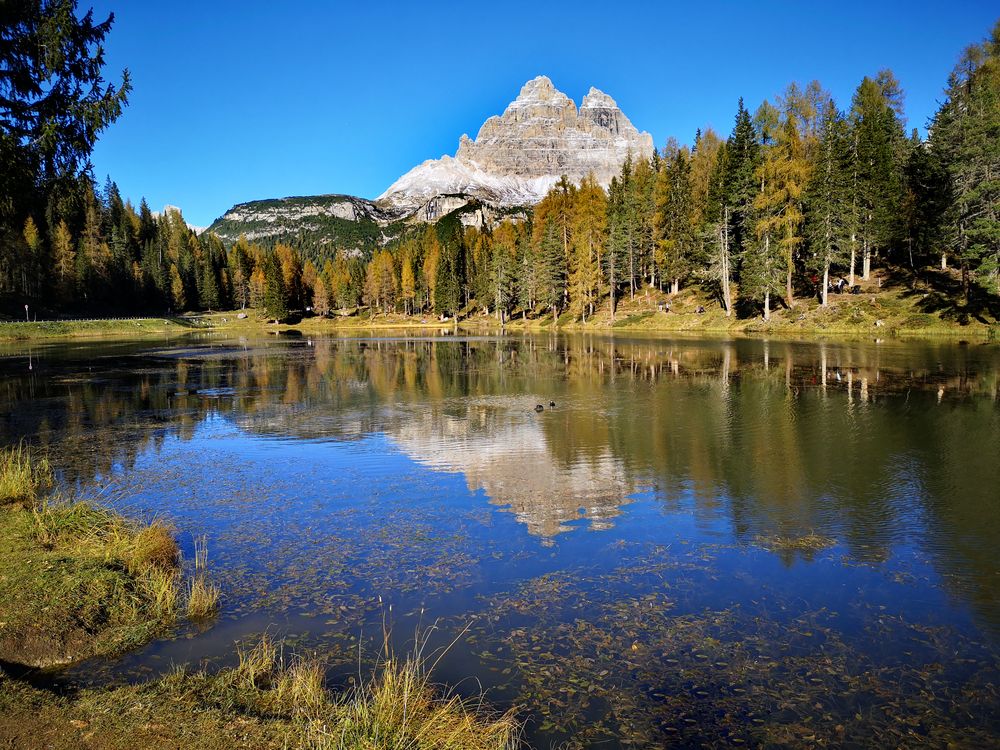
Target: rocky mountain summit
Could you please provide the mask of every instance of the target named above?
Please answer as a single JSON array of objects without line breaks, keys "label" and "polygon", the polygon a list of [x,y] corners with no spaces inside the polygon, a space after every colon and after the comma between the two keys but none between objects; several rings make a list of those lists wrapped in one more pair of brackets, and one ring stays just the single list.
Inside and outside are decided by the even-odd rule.
[{"label": "rocky mountain summit", "polygon": [[548,77],[540,76],[524,84],[516,100],[509,104],[502,115],[488,118],[474,140],[463,134],[456,155],[426,161],[401,177],[376,200],[390,210],[415,211],[434,196],[449,194],[465,194],[502,206],[523,205],[537,203],[563,174],[576,183],[592,172],[605,187],[617,173],[629,152],[635,158],[650,158],[654,149],[651,135],[636,129],[611,97],[592,87],[578,110],[572,99],[556,89]]},{"label": "rocky mountain summit", "polygon": [[501,115],[488,117],[474,140],[463,134],[455,154],[423,162],[399,178],[375,201],[343,195],[312,196],[255,201],[236,205],[208,228],[230,243],[241,235],[256,241],[283,240],[306,237],[362,254],[390,240],[414,222],[433,222],[456,210],[463,224],[482,226],[516,214],[515,208],[536,204],[563,175],[577,183],[591,172],[604,187],[618,174],[626,157],[649,159],[653,153],[652,135],[637,130],[610,96],[592,87],[579,107],[544,75],[527,82]]}]

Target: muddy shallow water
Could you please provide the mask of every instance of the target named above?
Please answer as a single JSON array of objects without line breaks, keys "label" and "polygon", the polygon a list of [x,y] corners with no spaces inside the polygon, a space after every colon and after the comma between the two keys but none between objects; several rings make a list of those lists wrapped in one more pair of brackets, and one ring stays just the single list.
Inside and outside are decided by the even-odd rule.
[{"label": "muddy shallow water", "polygon": [[434,646],[453,644],[436,665],[435,678],[470,695],[482,689],[497,707],[517,706],[535,747],[834,746],[999,746],[1000,738],[1000,345],[885,341],[841,344],[546,335],[508,338],[267,338],[245,341],[210,335],[162,342],[11,345],[0,351],[0,442],[47,445],[62,486],[135,515],[172,521],[189,560],[197,537],[207,541],[212,579],[224,590],[223,612],[209,628],[187,627],[118,661],[85,664],[56,678],[64,684],[97,684],[152,675],[180,663],[216,666],[232,662],[236,644],[266,630],[286,638],[286,648],[325,654],[332,684],[346,683],[376,653],[386,627],[397,650],[410,647],[417,632]]}]

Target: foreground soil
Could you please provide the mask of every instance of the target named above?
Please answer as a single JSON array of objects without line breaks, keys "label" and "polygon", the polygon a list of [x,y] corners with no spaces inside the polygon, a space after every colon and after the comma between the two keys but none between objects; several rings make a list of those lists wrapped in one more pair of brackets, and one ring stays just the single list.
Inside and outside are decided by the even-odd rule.
[{"label": "foreground soil", "polygon": [[282,719],[268,719],[237,713],[204,703],[177,690],[155,683],[140,687],[122,687],[105,691],[85,691],[73,697],[60,696],[0,675],[0,748],[34,748],[111,750],[141,748],[192,748],[200,750],[222,750],[226,748],[287,748],[292,723]]}]

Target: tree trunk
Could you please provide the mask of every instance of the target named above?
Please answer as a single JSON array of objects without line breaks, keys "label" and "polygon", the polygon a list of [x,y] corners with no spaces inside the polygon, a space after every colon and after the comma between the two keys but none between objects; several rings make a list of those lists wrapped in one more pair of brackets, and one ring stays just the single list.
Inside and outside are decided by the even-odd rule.
[{"label": "tree trunk", "polygon": [[851,244],[850,264],[849,277],[849,285],[853,287],[855,283],[856,251],[856,247],[855,244],[856,240],[854,235],[852,233]]},{"label": "tree trunk", "polygon": [[863,267],[862,280],[869,281],[871,266],[871,249],[866,239],[864,244]]},{"label": "tree trunk", "polygon": [[941,252],[940,265],[941,270],[947,270],[948,267],[947,262],[947,256],[945,252]]},{"label": "tree trunk", "polygon": [[769,322],[770,318],[770,301],[769,303],[770,296],[770,292],[766,290],[764,298],[764,320]]},{"label": "tree trunk", "polygon": [[671,287],[671,295],[675,295],[679,293],[679,278],[675,278],[672,282]]},{"label": "tree trunk", "polygon": [[794,307],[794,300],[792,280],[793,275],[791,263],[786,270],[786,295],[789,308]]},{"label": "tree trunk", "polygon": [[730,284],[728,229],[728,224],[729,210],[727,205],[724,211],[724,221],[722,231],[721,243],[722,251],[722,261],[721,266],[723,302],[725,310],[726,317],[730,317],[732,310],[732,302]]},{"label": "tree trunk", "polygon": [[829,276],[829,263],[825,263],[823,272],[821,301],[822,307],[828,307]]}]

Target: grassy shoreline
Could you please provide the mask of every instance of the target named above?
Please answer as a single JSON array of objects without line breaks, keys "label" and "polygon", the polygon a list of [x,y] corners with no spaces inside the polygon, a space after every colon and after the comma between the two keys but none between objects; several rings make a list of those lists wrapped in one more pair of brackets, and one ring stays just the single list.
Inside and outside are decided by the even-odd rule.
[{"label": "grassy shoreline", "polygon": [[324,685],[325,665],[314,659],[285,659],[279,646],[266,635],[253,647],[238,651],[239,665],[213,674],[180,670],[142,684],[84,690],[66,695],[35,687],[10,675],[59,667],[88,658],[113,656],[138,647],[170,630],[184,609],[192,621],[214,615],[220,593],[206,579],[204,545],[196,545],[194,575],[186,585],[182,582],[179,550],[170,528],[160,523],[139,524],[106,509],[81,502],[61,502],[48,496],[54,478],[47,460],[23,446],[0,451],[0,745],[7,747],[89,748],[184,747],[218,750],[231,747],[384,750],[512,750],[517,747],[520,728],[512,713],[497,714],[432,686],[424,661],[416,656],[399,660],[386,653],[374,674],[343,695],[333,695]]},{"label": "grassy shoreline", "polygon": [[690,287],[673,296],[649,287],[621,299],[613,317],[604,303],[585,322],[564,313],[555,321],[550,310],[519,312],[502,326],[496,318],[478,310],[458,320],[441,320],[432,314],[409,316],[397,313],[374,314],[366,308],[343,316],[304,318],[300,321],[275,324],[254,310],[188,314],[177,318],[39,323],[0,323],[0,341],[71,338],[103,336],[108,337],[181,334],[195,330],[239,334],[254,334],[294,331],[307,335],[346,334],[374,331],[440,331],[470,333],[531,332],[635,333],[754,337],[913,338],[1000,339],[1000,303],[980,300],[966,305],[955,303],[952,294],[941,291],[942,279],[919,286],[898,280],[881,287],[875,280],[862,285],[860,295],[830,295],[828,307],[821,307],[816,299],[800,297],[792,308],[774,310],[767,322],[758,313],[727,316],[712,297],[699,287]]},{"label": "grassy shoreline", "polygon": [[170,628],[176,621],[181,603],[180,554],[170,529],[159,521],[143,525],[84,502],[72,502],[46,496],[54,481],[48,461],[23,446],[0,451],[0,597],[0,661],[26,668],[45,668],[73,663],[93,656],[111,656],[136,647]]},{"label": "grassy shoreline", "polygon": [[323,684],[323,664],[312,659],[282,659],[275,643],[266,636],[254,647],[240,652],[240,664],[213,674],[176,669],[159,680],[104,689],[87,689],[61,696],[4,676],[0,669],[0,738],[13,747],[77,748],[83,746],[96,750],[141,747],[182,747],[203,750],[273,750],[515,750],[519,745],[520,726],[510,712],[500,714],[485,710],[479,702],[465,701],[432,685],[419,658],[385,659],[371,677],[341,695],[332,694]]},{"label": "grassy shoreline", "polygon": [[153,318],[73,320],[57,321],[17,322],[0,322],[0,341],[22,341],[52,339],[65,339],[99,337],[135,337],[184,334],[199,328],[193,321],[182,318]]}]

